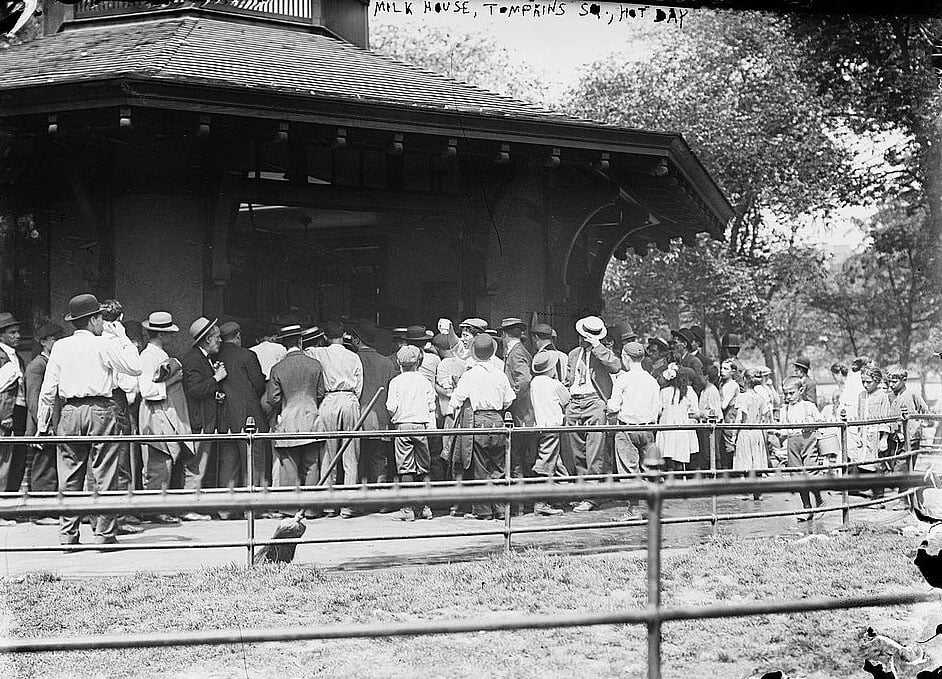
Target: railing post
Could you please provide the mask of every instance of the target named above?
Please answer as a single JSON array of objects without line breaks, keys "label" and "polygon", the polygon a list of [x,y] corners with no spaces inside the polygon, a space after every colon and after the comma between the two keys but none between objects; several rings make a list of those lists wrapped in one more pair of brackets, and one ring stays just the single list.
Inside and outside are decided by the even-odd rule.
[{"label": "railing post", "polygon": [[[840,462],[842,466],[839,469],[839,476],[843,476],[847,474],[848,454],[848,418],[846,409],[842,408],[840,412],[841,427],[840,430]],[[846,488],[841,491],[842,503],[842,525],[846,527],[849,522],[849,495]]]},{"label": "railing post", "polygon": [[[512,415],[509,411],[504,414],[504,423],[507,430],[507,438],[505,454],[505,479],[508,490],[511,484],[511,475],[512,455],[511,451],[512,441],[512,436],[514,424]],[[511,503],[508,501],[504,506],[504,546],[505,552],[510,552],[512,548],[511,515]]]},{"label": "railing post", "polygon": [[[722,430],[716,428],[718,417],[712,414],[708,416],[708,422],[711,427],[709,438],[710,456],[710,471],[713,472],[712,478],[715,482],[717,478],[715,473],[717,466],[717,452],[719,436],[722,436]],[[711,523],[712,534],[715,536],[717,528],[717,499],[715,494],[711,499],[712,514]]]},{"label": "railing post", "polygon": [[[903,405],[900,409],[901,415],[901,429],[904,440],[904,448],[906,455],[904,459],[904,464],[903,471],[910,474],[914,469],[914,460],[912,454],[912,447],[910,437],[910,414],[907,406]],[[908,504],[912,507],[913,498],[910,494]],[[902,488],[897,490],[902,493]],[[900,502],[905,502],[901,497]],[[894,461],[894,468],[896,464]]]},{"label": "railing post", "polygon": [[647,658],[648,664],[647,679],[661,679],[661,623],[660,616],[661,594],[661,543],[662,539],[661,528],[662,500],[659,474],[654,479],[647,481],[650,485],[648,498],[647,533],[647,610],[655,617],[647,622]]},{"label": "railing post", "polygon": [[[245,432],[247,436],[246,455],[246,469],[247,489],[250,496],[254,491],[253,449],[254,447],[254,436],[257,432],[257,426],[254,417],[248,417],[245,424]],[[252,567],[254,558],[254,539],[255,535],[254,512],[251,508],[246,512],[247,532],[247,566]]]}]

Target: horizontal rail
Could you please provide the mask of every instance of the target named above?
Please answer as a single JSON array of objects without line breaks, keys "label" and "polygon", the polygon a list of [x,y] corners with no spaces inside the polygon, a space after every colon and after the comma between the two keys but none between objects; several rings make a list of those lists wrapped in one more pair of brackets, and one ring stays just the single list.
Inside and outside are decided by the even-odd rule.
[{"label": "horizontal rail", "polygon": [[[820,422],[801,424],[769,423],[753,423],[693,422],[689,424],[670,424],[628,425],[620,424],[538,427],[534,426],[514,427],[427,429],[427,435],[442,436],[505,434],[511,431],[517,434],[584,432],[678,431],[703,430],[761,430],[768,431],[785,430],[830,429],[898,423],[902,422],[902,417],[840,422]],[[265,432],[253,433],[200,433],[173,435],[153,435],[135,434],[107,436],[23,436],[7,437],[3,440],[12,444],[46,444],[102,442],[141,442],[234,441],[271,441],[312,439],[319,440],[342,438],[395,438],[415,435],[415,431],[387,430],[358,430],[354,431],[320,431],[285,433]]]},{"label": "horizontal rail", "polygon": [[295,512],[300,508],[365,509],[386,505],[397,506],[474,503],[497,504],[550,500],[645,500],[657,493],[666,500],[751,493],[794,492],[799,489],[811,491],[896,487],[901,488],[922,487],[927,484],[924,474],[893,473],[856,476],[807,475],[784,478],[758,478],[679,482],[650,473],[648,481],[556,484],[549,480],[544,484],[511,482],[487,483],[473,486],[457,483],[448,487],[437,487],[427,484],[372,490],[363,488],[343,490],[269,492],[263,488],[260,492],[233,489],[225,493],[204,493],[196,491],[186,495],[169,494],[149,495],[134,492],[73,497],[44,497],[18,496],[14,499],[0,498],[0,518],[19,516],[41,516],[53,513],[64,515],[161,513],[195,510],[204,512],[273,509]]},{"label": "horizontal rail", "polygon": [[388,622],[367,624],[269,628],[265,629],[191,630],[129,635],[86,635],[70,637],[46,637],[15,639],[0,639],[0,653],[47,652],[182,646],[257,643],[274,641],[379,638],[421,635],[630,624],[646,624],[652,622],[710,619],[913,604],[941,600],[937,593],[911,591],[858,597],[806,599],[775,602],[748,602],[735,604],[666,608],[645,607],[641,609],[613,612],[501,617],[489,619],[444,620],[397,623]]}]

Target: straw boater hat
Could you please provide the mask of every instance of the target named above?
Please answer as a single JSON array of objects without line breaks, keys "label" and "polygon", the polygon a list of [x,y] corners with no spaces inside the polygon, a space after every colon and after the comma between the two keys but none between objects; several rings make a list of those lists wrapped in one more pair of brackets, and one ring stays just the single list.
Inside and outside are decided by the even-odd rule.
[{"label": "straw boater hat", "polygon": [[589,316],[576,321],[575,328],[579,335],[586,339],[595,339],[600,341],[607,336],[607,329],[602,319],[596,316]]},{"label": "straw boater hat", "polygon": [[303,341],[305,342],[309,342],[325,336],[325,331],[317,325],[311,327],[304,330],[300,333]]},{"label": "straw boater hat", "polygon": [[525,331],[527,328],[527,326],[520,318],[510,317],[502,319],[500,326],[501,331],[513,328],[519,328]]},{"label": "straw boater hat", "polygon": [[279,331],[277,339],[282,340],[294,337],[298,337],[303,335],[303,331],[301,326],[297,324],[292,324],[290,325],[282,326]]},{"label": "straw boater hat", "polygon": [[194,345],[199,343],[209,332],[216,324],[219,318],[215,318],[211,321],[204,317],[200,317],[193,322],[189,328],[189,332],[192,338]]},{"label": "straw boater hat", "polygon": [[0,332],[8,327],[19,326],[20,324],[11,313],[7,312],[2,312],[0,315]]},{"label": "straw boater hat", "polygon": [[179,331],[179,329],[173,322],[172,315],[168,312],[161,311],[151,312],[147,320],[141,322],[141,327],[151,332],[166,332],[170,333]]},{"label": "straw boater hat", "polygon": [[69,303],[69,313],[63,319],[67,321],[73,321],[100,313],[102,309],[102,306],[96,297],[91,294],[81,294],[72,298]]},{"label": "straw boater hat", "polygon": [[532,371],[534,375],[544,374],[549,372],[556,367],[556,356],[548,351],[539,351],[534,357],[532,363]]}]

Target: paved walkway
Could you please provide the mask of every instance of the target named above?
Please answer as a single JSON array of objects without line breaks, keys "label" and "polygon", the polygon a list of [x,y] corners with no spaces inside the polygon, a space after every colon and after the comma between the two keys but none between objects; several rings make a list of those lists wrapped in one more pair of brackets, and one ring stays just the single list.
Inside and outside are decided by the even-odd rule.
[{"label": "paved walkway", "polygon": [[[167,574],[246,561],[246,548],[199,548],[200,542],[242,540],[247,536],[245,520],[186,523],[178,526],[146,525],[144,533],[120,537],[127,544],[179,544],[195,548],[130,550],[108,553],[90,551],[67,554],[59,552],[0,552],[0,576],[14,576],[45,570],[68,578],[145,571]],[[349,570],[482,559],[503,549],[502,534],[453,537],[430,537],[299,545],[294,562],[314,565],[320,568]],[[435,536],[456,532],[503,531],[503,521],[480,521],[444,516],[412,523],[393,522],[391,515],[377,514],[349,519],[323,518],[307,522],[306,538],[341,538]],[[514,534],[514,549],[536,548],[558,553],[592,553],[645,548],[646,530],[645,526]],[[795,535],[833,530],[841,525],[840,511],[828,512],[810,524],[798,522],[794,516],[720,522],[715,530],[718,535],[760,536]],[[558,517],[513,517],[513,529],[582,524],[606,524],[624,513],[625,505],[618,503],[590,513],[577,514],[569,511]],[[23,523],[0,529],[0,546],[57,545],[57,527]],[[757,501],[730,497],[718,498],[718,513],[760,512],[799,509],[798,496],[780,494]],[[709,522],[663,525],[664,547],[690,547],[709,537],[713,532]],[[856,508],[851,513],[851,520],[904,526],[916,522],[907,512]],[[665,518],[711,514],[710,498],[665,501]],[[256,520],[256,539],[270,539],[278,520]],[[826,504],[840,504],[840,494],[825,493]],[[91,536],[87,525],[82,525],[82,541],[89,541]]]}]

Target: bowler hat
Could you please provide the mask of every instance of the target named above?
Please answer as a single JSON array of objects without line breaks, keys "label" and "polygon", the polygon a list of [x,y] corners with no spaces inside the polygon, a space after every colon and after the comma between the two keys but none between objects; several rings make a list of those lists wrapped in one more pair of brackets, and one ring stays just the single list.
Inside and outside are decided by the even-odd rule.
[{"label": "bowler hat", "polygon": [[654,345],[658,347],[661,351],[666,352],[670,350],[670,346],[666,339],[659,336],[653,336],[648,339],[648,345]]},{"label": "bowler hat", "polygon": [[215,318],[211,321],[204,317],[200,317],[193,322],[189,328],[189,332],[192,338],[194,345],[199,343],[217,323],[218,318]]},{"label": "bowler hat", "polygon": [[544,374],[550,372],[556,365],[557,358],[553,353],[546,351],[537,352],[532,361],[532,372],[535,374]]},{"label": "bowler hat", "polygon": [[520,327],[523,331],[527,329],[527,325],[519,318],[509,317],[501,320],[500,327],[499,329],[502,331],[507,329],[516,328]]},{"label": "bowler hat", "polygon": [[701,346],[704,344],[705,338],[705,331],[701,326],[695,325],[689,328],[689,331]]},{"label": "bowler hat", "polygon": [[596,316],[589,316],[576,321],[575,328],[579,335],[587,339],[595,339],[600,340],[607,336],[607,330],[602,319]]},{"label": "bowler hat", "polygon": [[299,324],[295,324],[282,326],[279,330],[277,337],[278,340],[283,340],[288,338],[301,336],[304,332]]},{"label": "bowler hat", "polygon": [[803,368],[806,372],[811,370],[811,362],[808,358],[804,356],[800,356],[791,364],[795,366]]},{"label": "bowler hat", "polygon": [[687,343],[691,343],[696,341],[696,339],[689,328],[679,328],[679,329],[671,331],[671,335],[678,338]]},{"label": "bowler hat", "polygon": [[47,323],[38,330],[36,334],[36,339],[41,340],[52,337],[60,338],[63,334],[63,330],[61,326],[53,323]]},{"label": "bowler hat", "polygon": [[238,323],[233,321],[229,321],[220,325],[220,333],[223,338],[228,338],[234,336],[241,331],[241,327]]},{"label": "bowler hat", "polygon": [[459,332],[464,326],[475,332],[485,332],[488,326],[485,320],[478,318],[467,318],[459,324]]},{"label": "bowler hat", "polygon": [[404,338],[407,342],[426,342],[432,338],[434,334],[423,326],[419,325],[412,325],[407,328]]},{"label": "bowler hat", "polygon": [[627,321],[620,321],[614,325],[613,329],[614,331],[614,335],[622,342],[629,342],[636,339],[637,335],[630,325]]},{"label": "bowler hat", "polygon": [[542,338],[550,339],[553,333],[553,329],[550,325],[543,323],[538,323],[533,325],[530,332],[535,335],[539,336]]},{"label": "bowler hat", "polygon": [[723,336],[721,343],[723,347],[728,348],[740,348],[741,346],[740,339],[738,335],[730,333]]},{"label": "bowler hat", "polygon": [[141,322],[141,327],[152,332],[176,332],[180,329],[173,323],[172,315],[168,312],[162,311],[155,311],[150,314],[147,320]]},{"label": "bowler hat", "polygon": [[8,327],[20,325],[19,321],[17,321],[11,313],[7,312],[2,312],[0,315],[0,331]]},{"label": "bowler hat", "polygon": [[482,333],[476,336],[472,342],[472,351],[475,359],[482,362],[490,359],[494,354],[496,350],[496,342],[490,335]]},{"label": "bowler hat", "polygon": [[72,321],[97,314],[101,312],[102,306],[96,297],[92,294],[81,294],[72,298],[69,303],[69,313],[63,319],[67,321]]}]

